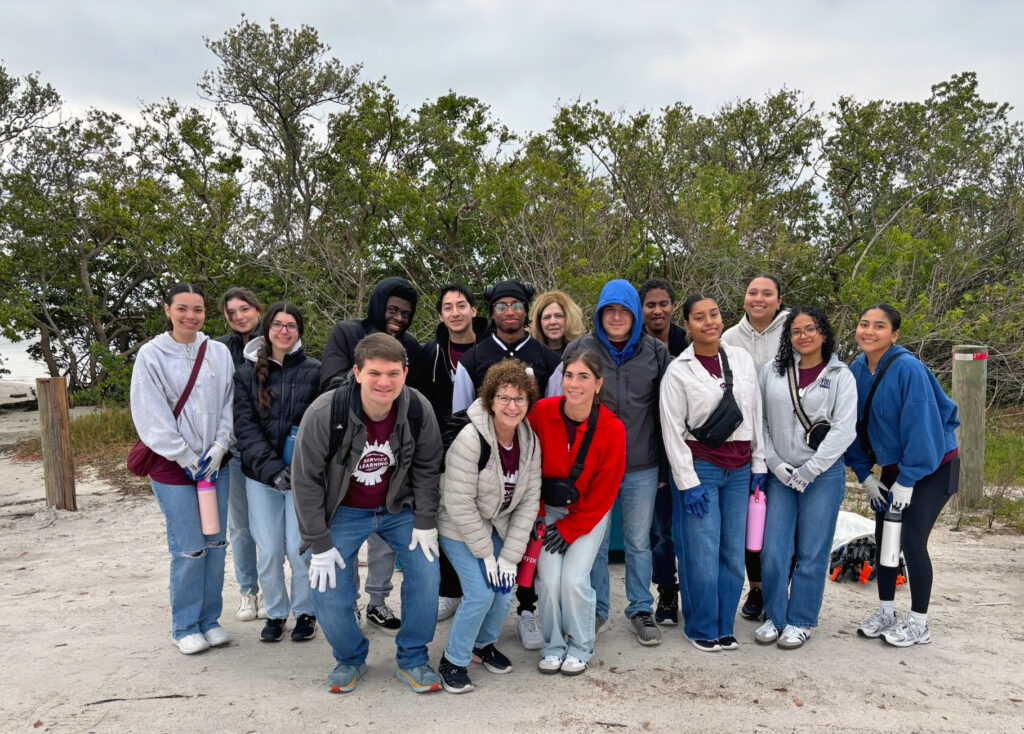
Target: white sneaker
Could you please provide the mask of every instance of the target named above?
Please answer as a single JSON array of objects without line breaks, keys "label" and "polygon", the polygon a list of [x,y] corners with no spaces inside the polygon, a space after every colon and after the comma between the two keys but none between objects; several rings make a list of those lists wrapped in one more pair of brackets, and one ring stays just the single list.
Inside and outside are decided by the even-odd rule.
[{"label": "white sneaker", "polygon": [[181,653],[189,655],[201,652],[209,649],[211,645],[202,634],[194,633],[173,641]]},{"label": "white sneaker", "polygon": [[441,621],[454,615],[461,601],[461,598],[441,596],[438,597],[438,613],[437,620]]},{"label": "white sneaker", "polygon": [[264,600],[263,592],[259,592],[256,605],[258,619],[267,619],[267,612]]},{"label": "white sneaker", "polygon": [[779,635],[778,631],[774,624],[771,620],[768,620],[755,631],[754,636],[755,640],[758,644],[767,645],[775,643],[778,639]]},{"label": "white sneaker", "polygon": [[236,614],[236,618],[240,621],[252,621],[257,619],[257,607],[258,603],[256,593],[249,592],[241,596]]},{"label": "white sneaker", "polygon": [[915,644],[927,644],[931,641],[929,628],[926,622],[922,624],[907,614],[902,620],[882,633],[885,642],[898,647],[908,647]]},{"label": "white sneaker", "polygon": [[543,641],[536,618],[533,612],[525,611],[518,615],[515,626],[516,634],[525,650],[535,650],[540,649],[543,645]]},{"label": "white sneaker", "polygon": [[560,671],[563,675],[574,676],[583,673],[587,667],[587,663],[571,655],[568,655],[561,664]]},{"label": "white sneaker", "polygon": [[563,658],[552,655],[543,657],[538,664],[538,668],[542,673],[549,674],[557,673],[560,671],[563,664]]},{"label": "white sneaker", "polygon": [[889,614],[879,608],[866,620],[859,627],[857,633],[862,636],[870,638],[879,638],[884,632],[897,623],[897,616],[895,613]]},{"label": "white sneaker", "polygon": [[778,647],[784,649],[796,649],[802,646],[810,636],[811,631],[809,628],[796,626],[787,624],[777,641]]},{"label": "white sneaker", "polygon": [[225,645],[231,642],[231,636],[224,628],[218,625],[204,632],[203,636],[209,644],[210,647],[217,647]]}]

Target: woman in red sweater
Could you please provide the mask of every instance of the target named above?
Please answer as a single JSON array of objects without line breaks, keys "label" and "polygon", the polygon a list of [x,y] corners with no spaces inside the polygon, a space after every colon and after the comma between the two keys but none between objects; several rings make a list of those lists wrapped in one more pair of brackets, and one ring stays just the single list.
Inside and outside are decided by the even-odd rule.
[{"label": "woman in red sweater", "polygon": [[[563,396],[539,400],[529,418],[542,448],[542,510],[547,523],[543,549],[538,560],[536,584],[544,643],[539,668],[542,673],[582,674],[594,652],[596,596],[590,582],[590,572],[604,535],[625,467],[626,437],[622,422],[598,400],[603,381],[600,357],[588,349],[563,362],[562,384]],[[592,427],[589,445],[580,449]],[[582,455],[582,467],[573,468]]]}]

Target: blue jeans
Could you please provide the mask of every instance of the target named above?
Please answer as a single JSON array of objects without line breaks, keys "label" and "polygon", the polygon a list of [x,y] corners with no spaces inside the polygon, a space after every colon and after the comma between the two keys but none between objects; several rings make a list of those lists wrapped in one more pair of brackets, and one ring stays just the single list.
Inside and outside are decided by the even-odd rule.
[{"label": "blue jeans", "polygon": [[242,472],[238,453],[233,451],[228,470],[230,481],[227,515],[228,538],[232,549],[235,576],[241,594],[259,593],[256,543],[250,529],[250,521],[246,485],[246,478]]},{"label": "blue jeans", "polygon": [[654,513],[650,534],[650,540],[652,556],[652,580],[659,589],[677,589],[676,566],[672,535],[673,494],[670,485],[658,489],[656,495]]},{"label": "blue jeans", "polygon": [[[534,585],[537,592],[542,635],[544,639],[542,655],[564,658],[568,654],[586,662],[594,653],[596,594],[591,584],[591,572],[599,549],[610,525],[610,512],[596,524],[589,534],[577,538],[562,555],[542,550],[539,557]],[[550,524],[566,515],[565,508],[547,508],[546,521]]]},{"label": "blue jeans", "polygon": [[[439,575],[439,561],[428,562],[420,547],[409,550],[415,517],[408,508],[392,515],[385,507],[366,509],[340,506],[330,527],[331,538],[349,569],[357,563],[357,552],[364,541],[373,533],[377,533],[397,555],[403,570],[403,581],[401,585],[402,625],[396,638],[398,667],[405,669],[428,663],[428,645],[433,639],[437,618]],[[353,612],[356,592],[352,574],[338,569],[336,575],[336,588],[327,588],[325,592],[312,591],[313,605],[319,622],[338,664],[361,665],[366,659],[370,644],[358,626]]]},{"label": "blue jeans", "polygon": [[[802,627],[817,627],[831,548],[838,514],[845,491],[845,471],[841,458],[808,485],[802,494],[778,482],[774,475],[769,475],[767,487],[767,502],[763,549],[761,559],[765,607],[768,618],[780,629],[787,624]],[[790,580],[791,563],[795,546],[796,564]]]},{"label": "blue jeans", "polygon": [[168,548],[171,555],[169,588],[172,616],[172,636],[176,641],[190,634],[203,633],[217,625],[222,609],[222,595],[226,549],[224,523],[228,507],[228,475],[221,473],[215,481],[218,511],[221,520],[220,533],[204,535],[201,527],[197,491],[195,485],[169,485],[150,479],[152,489],[165,518]]},{"label": "blue jeans", "polygon": [[[264,594],[265,606],[268,618],[286,619],[291,611],[296,616],[313,613],[311,591],[308,576],[308,561],[299,551],[302,543],[291,491],[283,492],[247,477],[246,486],[251,531],[259,549],[258,560],[259,581]],[[284,564],[286,557],[291,568],[291,603],[285,582]]]},{"label": "blue jeans", "polygon": [[[642,611],[653,612],[653,597],[650,590],[652,571],[652,558],[650,538],[659,473],[656,468],[624,473],[617,499],[622,513],[622,528],[625,551],[625,581],[628,604],[625,613],[628,619]],[[610,586],[608,564],[608,552],[610,541],[610,526],[609,522],[591,573],[591,583],[597,593],[597,613],[608,619]]]},{"label": "blue jeans", "polygon": [[[480,648],[496,642],[514,597],[512,591],[504,593],[488,588],[480,562],[463,542],[441,536],[440,545],[457,573],[463,592],[462,601],[458,607],[452,622],[444,655],[452,664],[464,667],[470,665],[473,646]],[[497,531],[492,531],[495,559],[503,545]]]},{"label": "blue jeans", "polygon": [[733,634],[735,616],[744,580],[744,552],[747,504],[751,474],[749,464],[738,469],[726,470],[704,460],[694,460],[694,469],[707,493],[709,509],[702,518],[686,512],[682,491],[674,494],[673,537],[679,564],[685,635],[691,639],[715,640]]}]

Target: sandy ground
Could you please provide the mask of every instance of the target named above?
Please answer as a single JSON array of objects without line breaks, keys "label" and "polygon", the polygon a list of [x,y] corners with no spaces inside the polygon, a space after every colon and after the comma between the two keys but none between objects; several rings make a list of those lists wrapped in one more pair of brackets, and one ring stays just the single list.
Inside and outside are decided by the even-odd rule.
[{"label": "sandy ground", "polygon": [[[592,666],[582,677],[542,676],[536,671],[537,653],[521,649],[508,620],[498,645],[516,665],[511,675],[495,676],[474,665],[470,672],[477,690],[458,697],[442,692],[419,697],[394,679],[394,639],[370,628],[369,672],[352,694],[328,695],[322,682],[334,663],[322,634],[309,643],[259,643],[259,623],[235,621],[236,598],[229,555],[223,623],[235,638],[229,647],[183,657],[171,645],[167,591],[168,561],[162,515],[151,495],[130,496],[113,489],[87,468],[79,473],[77,513],[45,508],[41,464],[14,462],[9,451],[0,455],[0,637],[4,638],[0,685],[0,732],[173,732],[198,730],[224,732],[367,731],[448,732],[843,731],[1024,731],[1024,582],[1024,537],[936,527],[931,544],[937,577],[931,610],[932,644],[902,650],[856,637],[855,625],[875,607],[875,585],[827,582],[820,626],[803,649],[789,652],[752,643],[755,624],[737,618],[738,652],[700,653],[685,641],[680,628],[664,628],[664,644],[655,648],[640,648],[620,610],[599,640]],[[0,445],[19,432],[11,421],[24,420],[23,432],[34,414],[0,415]],[[613,608],[624,608],[623,566],[612,566]],[[439,661],[451,622],[440,622],[431,649],[431,663]],[[910,594],[903,588],[897,593],[897,608],[907,608]],[[400,608],[397,590],[390,601]]]}]

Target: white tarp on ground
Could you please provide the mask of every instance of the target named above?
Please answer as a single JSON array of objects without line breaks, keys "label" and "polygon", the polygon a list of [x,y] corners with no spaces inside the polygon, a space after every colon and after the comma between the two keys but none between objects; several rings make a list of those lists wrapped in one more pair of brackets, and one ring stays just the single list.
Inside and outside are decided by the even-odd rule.
[{"label": "white tarp on ground", "polygon": [[840,511],[837,520],[831,551],[833,553],[837,550],[851,541],[864,536],[874,537],[875,527],[875,521],[853,512]]}]

